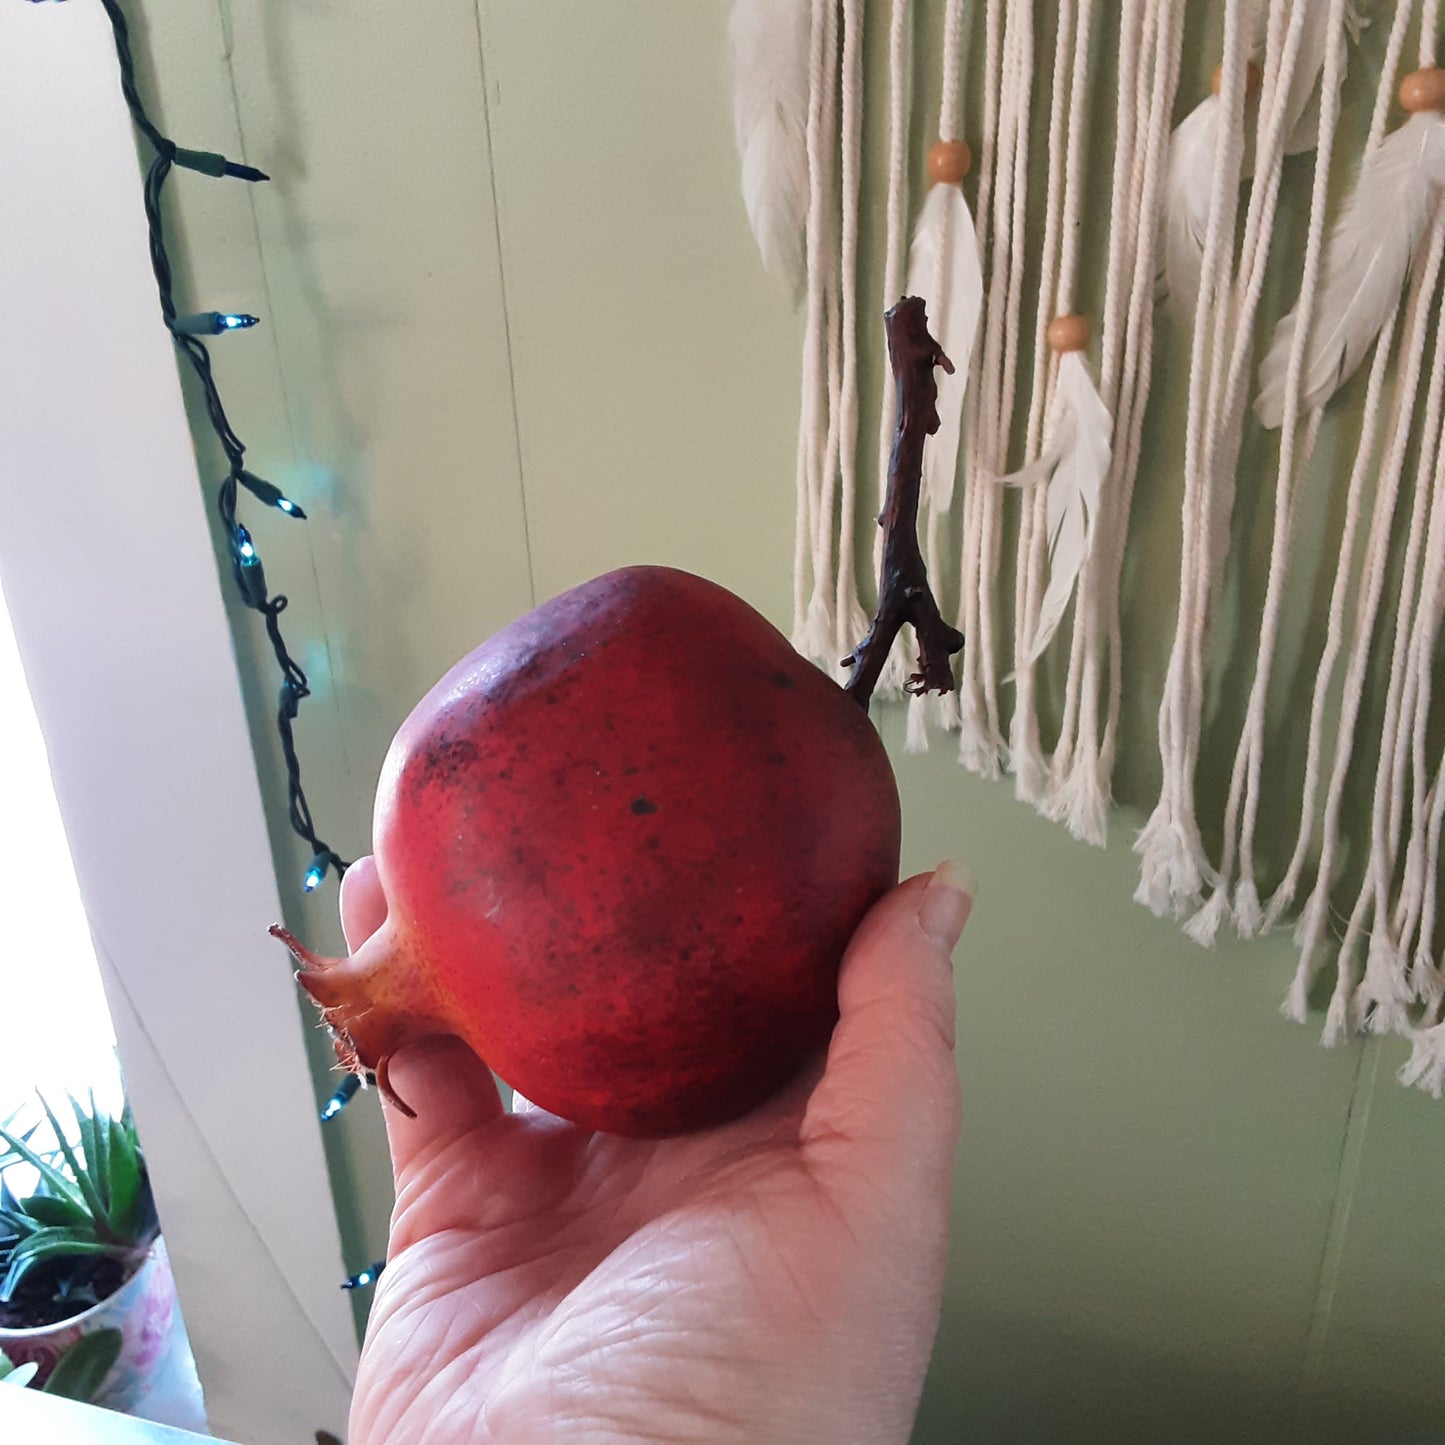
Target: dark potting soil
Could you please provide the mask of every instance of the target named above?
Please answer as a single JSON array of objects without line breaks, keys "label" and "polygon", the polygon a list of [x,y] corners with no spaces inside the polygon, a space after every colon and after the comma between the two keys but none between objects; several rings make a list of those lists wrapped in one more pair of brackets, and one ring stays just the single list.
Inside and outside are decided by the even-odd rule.
[{"label": "dark potting soil", "polygon": [[129,1274],[124,1261],[102,1256],[66,1260],[36,1267],[28,1273],[8,1303],[0,1303],[0,1328],[25,1329],[56,1324],[82,1313],[118,1290]]}]

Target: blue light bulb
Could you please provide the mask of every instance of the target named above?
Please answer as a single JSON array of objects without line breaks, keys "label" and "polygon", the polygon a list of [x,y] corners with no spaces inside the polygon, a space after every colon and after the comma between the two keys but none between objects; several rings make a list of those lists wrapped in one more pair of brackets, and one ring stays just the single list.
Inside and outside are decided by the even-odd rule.
[{"label": "blue light bulb", "polygon": [[374,1282],[385,1267],[386,1261],[381,1260],[375,1262],[343,1283],[341,1287],[346,1290],[351,1290],[369,1285]]},{"label": "blue light bulb", "polygon": [[306,893],[314,892],[320,885],[326,876],[327,866],[325,860],[319,856],[314,858],[305,875],[303,886]]},{"label": "blue light bulb", "polygon": [[237,531],[238,540],[237,547],[238,554],[244,564],[254,564],[257,556],[255,548],[249,533],[244,526],[238,526]]},{"label": "blue light bulb", "polygon": [[237,476],[237,480],[267,505],[274,506],[288,515],[298,519],[306,519],[306,514],[299,505],[287,498],[275,484],[243,468]]},{"label": "blue light bulb", "polygon": [[361,1078],[354,1074],[349,1074],[324,1106],[320,1116],[322,1123],[328,1122],[339,1114],[361,1086]]},{"label": "blue light bulb", "polygon": [[227,313],[216,311],[207,311],[177,316],[170,321],[171,330],[178,335],[200,336],[220,335],[230,331],[250,328],[259,324],[259,317],[245,313]]}]

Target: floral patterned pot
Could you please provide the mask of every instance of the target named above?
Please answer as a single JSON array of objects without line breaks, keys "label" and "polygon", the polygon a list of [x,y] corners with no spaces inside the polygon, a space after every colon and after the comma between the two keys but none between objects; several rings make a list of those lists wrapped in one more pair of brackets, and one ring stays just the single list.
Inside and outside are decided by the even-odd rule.
[{"label": "floral patterned pot", "polygon": [[78,1316],[46,1326],[27,1329],[0,1328],[0,1348],[16,1365],[34,1361],[39,1367],[35,1384],[42,1384],[60,1358],[81,1336],[103,1328],[119,1329],[123,1338],[119,1355],[95,1396],[94,1404],[149,1420],[199,1432],[207,1430],[201,1391],[177,1302],[175,1287],[163,1239],[158,1238],[140,1268],[115,1292]]}]

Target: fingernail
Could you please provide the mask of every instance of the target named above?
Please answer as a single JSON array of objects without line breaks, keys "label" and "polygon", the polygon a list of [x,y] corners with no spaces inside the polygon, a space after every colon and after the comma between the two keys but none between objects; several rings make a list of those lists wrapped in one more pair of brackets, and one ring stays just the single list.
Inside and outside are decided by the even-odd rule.
[{"label": "fingernail", "polygon": [[946,953],[951,954],[969,917],[977,884],[975,871],[966,864],[952,860],[946,860],[937,867],[924,891],[919,907],[918,919],[921,929]]}]

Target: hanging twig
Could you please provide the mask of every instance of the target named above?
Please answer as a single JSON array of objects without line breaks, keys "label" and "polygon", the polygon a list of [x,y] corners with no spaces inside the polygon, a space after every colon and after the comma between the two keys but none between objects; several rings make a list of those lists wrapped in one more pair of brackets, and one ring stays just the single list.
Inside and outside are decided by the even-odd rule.
[{"label": "hanging twig", "polygon": [[932,592],[917,536],[919,496],[925,439],[940,428],[934,368],[953,374],[954,366],[929,331],[924,300],[906,296],[887,312],[885,322],[889,357],[897,385],[897,419],[889,469],[888,492],[879,525],[884,529],[878,607],[871,629],[844,663],[854,669],[845,690],[866,708],[884,667],[894,639],[905,622],[913,625],[919,648],[918,669],[904,686],[909,693],[952,692],[956,686],[950,657],[964,648],[964,636],[944,621]]}]

